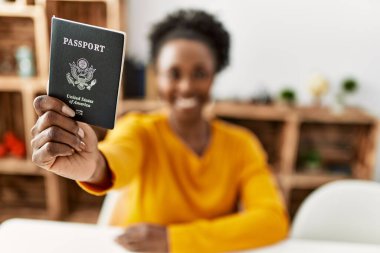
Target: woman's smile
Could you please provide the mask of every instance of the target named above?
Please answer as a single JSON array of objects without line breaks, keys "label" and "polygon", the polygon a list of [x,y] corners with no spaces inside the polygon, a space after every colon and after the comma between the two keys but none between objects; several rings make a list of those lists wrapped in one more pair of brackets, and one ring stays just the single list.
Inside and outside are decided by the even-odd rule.
[{"label": "woman's smile", "polygon": [[179,109],[184,109],[184,110],[188,109],[192,109],[200,105],[199,100],[195,97],[190,97],[186,98],[178,97],[180,98],[176,98],[174,102],[174,106]]}]

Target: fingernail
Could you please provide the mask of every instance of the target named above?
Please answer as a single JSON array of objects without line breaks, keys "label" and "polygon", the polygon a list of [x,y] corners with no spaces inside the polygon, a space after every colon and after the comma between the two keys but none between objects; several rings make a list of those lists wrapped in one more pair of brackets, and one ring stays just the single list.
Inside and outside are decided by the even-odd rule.
[{"label": "fingernail", "polygon": [[84,130],[81,128],[79,128],[78,133],[78,134],[83,140],[84,136]]},{"label": "fingernail", "polygon": [[86,144],[82,141],[80,143],[80,147],[83,151],[86,147]]},{"label": "fingernail", "polygon": [[64,105],[62,108],[62,112],[67,115],[71,117],[74,117],[75,116],[75,112],[70,108],[68,106]]}]

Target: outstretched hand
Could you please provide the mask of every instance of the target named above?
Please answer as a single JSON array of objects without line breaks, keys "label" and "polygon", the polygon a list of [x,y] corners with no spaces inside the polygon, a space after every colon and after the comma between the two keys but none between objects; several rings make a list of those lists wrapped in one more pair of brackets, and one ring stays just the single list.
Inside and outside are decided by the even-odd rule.
[{"label": "outstretched hand", "polygon": [[59,99],[44,95],[36,98],[34,102],[34,107],[39,119],[31,130],[32,138],[31,145],[33,149],[32,161],[40,167],[53,172],[59,175],[72,179],[82,181],[89,181],[94,174],[99,163],[104,159],[97,148],[97,138],[95,133],[89,125],[74,120],[75,112]]},{"label": "outstretched hand", "polygon": [[130,226],[126,229],[125,233],[116,238],[116,242],[128,250],[139,252],[168,252],[169,250],[167,235],[167,227],[163,226],[151,224],[141,223]]}]

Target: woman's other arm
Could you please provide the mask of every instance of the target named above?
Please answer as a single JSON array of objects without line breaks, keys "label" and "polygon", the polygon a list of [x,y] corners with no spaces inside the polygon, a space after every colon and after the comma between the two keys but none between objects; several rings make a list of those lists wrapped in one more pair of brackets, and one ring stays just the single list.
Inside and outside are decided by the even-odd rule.
[{"label": "woman's other arm", "polygon": [[256,248],[274,243],[285,238],[288,231],[288,220],[287,213],[274,181],[266,163],[265,155],[259,143],[255,140],[249,143],[244,155],[243,167],[240,174],[240,196],[243,206],[243,210],[238,213],[222,217],[212,220],[199,220],[194,222],[169,226],[168,233],[168,240],[170,244],[171,252],[219,252],[234,251],[243,249]]}]

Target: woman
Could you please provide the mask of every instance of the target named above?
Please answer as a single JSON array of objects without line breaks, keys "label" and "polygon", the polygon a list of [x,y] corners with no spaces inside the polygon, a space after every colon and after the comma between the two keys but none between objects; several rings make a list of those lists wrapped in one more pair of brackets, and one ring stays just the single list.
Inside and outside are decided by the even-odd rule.
[{"label": "woman", "polygon": [[[116,240],[128,250],[158,252],[223,252],[263,246],[278,241],[286,236],[288,223],[285,209],[269,172],[264,153],[257,139],[247,131],[217,120],[208,121],[202,115],[202,110],[209,99],[210,91],[215,75],[228,64],[229,36],[221,23],[206,12],[191,10],[175,12],[154,27],[150,35],[152,60],[157,78],[159,95],[168,104],[169,114],[152,113],[148,114],[130,113],[119,120],[115,129],[109,133],[104,141],[98,145],[96,135],[90,126],[73,120],[74,112],[59,100],[46,96],[36,98],[34,105],[39,118],[32,130],[33,161],[41,167],[62,176],[76,180],[83,189],[95,195],[105,194],[109,190],[128,186],[127,197],[119,204],[120,212],[115,214],[114,224],[127,227],[126,232]],[[242,210],[237,209],[239,203]]]}]

